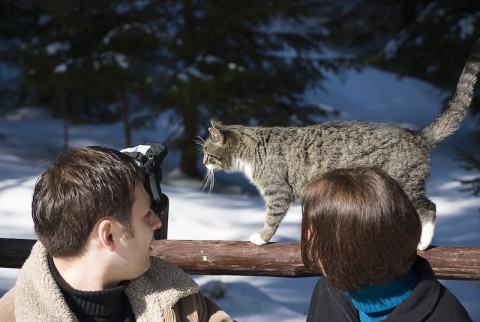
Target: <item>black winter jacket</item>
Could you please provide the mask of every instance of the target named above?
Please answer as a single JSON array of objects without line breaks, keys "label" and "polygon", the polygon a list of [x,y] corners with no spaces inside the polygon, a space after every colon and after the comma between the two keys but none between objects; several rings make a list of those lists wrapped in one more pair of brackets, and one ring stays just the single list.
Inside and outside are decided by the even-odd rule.
[{"label": "black winter jacket", "polygon": [[[427,260],[418,256],[413,267],[420,274],[420,282],[414,289],[410,295],[391,312],[385,321],[390,322],[398,321],[399,322],[421,322],[425,321],[432,322],[451,322],[472,321],[467,312],[458,300],[451,292],[438,282],[430,265]],[[324,278],[320,278],[314,289],[307,318],[307,322],[327,321],[344,321],[355,322],[360,321],[358,311],[354,306],[349,296],[330,285]]]}]

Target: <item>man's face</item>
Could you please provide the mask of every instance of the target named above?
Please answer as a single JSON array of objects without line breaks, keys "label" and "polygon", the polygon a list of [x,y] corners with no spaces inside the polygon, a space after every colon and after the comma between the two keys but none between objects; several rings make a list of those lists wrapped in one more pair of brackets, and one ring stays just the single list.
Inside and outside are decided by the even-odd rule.
[{"label": "man's face", "polygon": [[120,247],[116,249],[118,254],[121,258],[121,269],[126,275],[124,279],[132,279],[144,274],[151,266],[150,258],[152,251],[151,245],[154,240],[153,234],[156,229],[160,228],[162,223],[157,215],[150,209],[150,198],[148,194],[141,183],[137,183],[135,191],[135,200],[132,208],[131,221],[131,225],[134,236],[129,236],[126,231],[120,241]]}]

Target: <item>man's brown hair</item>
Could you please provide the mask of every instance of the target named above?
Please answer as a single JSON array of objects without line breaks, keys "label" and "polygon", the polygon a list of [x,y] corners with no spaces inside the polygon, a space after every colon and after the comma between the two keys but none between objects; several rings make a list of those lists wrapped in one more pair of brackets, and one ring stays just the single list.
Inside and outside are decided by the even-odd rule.
[{"label": "man's brown hair", "polygon": [[143,181],[143,174],[141,170],[130,157],[118,151],[102,147],[92,147],[94,146],[69,150],[61,154],[40,177],[35,186],[32,204],[32,215],[36,234],[51,256],[57,257],[74,257],[82,254],[89,236],[96,222],[103,218],[109,218],[117,221],[127,228],[127,233],[132,234],[131,227],[131,215],[136,184]]},{"label": "man's brown hair", "polygon": [[333,286],[344,291],[354,291],[365,287],[384,284],[404,276],[410,269],[415,259],[417,246],[420,240],[421,224],[417,211],[399,184],[391,177],[380,169],[363,167],[359,168],[334,170],[308,184],[304,189],[301,196],[302,212],[301,253],[304,264],[312,271],[322,273]]}]

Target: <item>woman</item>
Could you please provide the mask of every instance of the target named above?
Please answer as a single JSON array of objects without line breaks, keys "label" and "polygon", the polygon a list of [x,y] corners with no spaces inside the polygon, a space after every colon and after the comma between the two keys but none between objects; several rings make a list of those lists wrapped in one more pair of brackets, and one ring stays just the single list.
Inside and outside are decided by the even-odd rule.
[{"label": "woman", "polygon": [[396,181],[380,169],[372,168],[337,169],[313,181],[304,188],[301,199],[302,205],[302,228],[301,247],[303,262],[312,271],[323,274],[313,291],[307,321],[451,321],[472,321],[466,311],[455,296],[438,282],[428,261],[417,255],[417,246],[420,240],[421,224],[416,210],[403,190]]}]

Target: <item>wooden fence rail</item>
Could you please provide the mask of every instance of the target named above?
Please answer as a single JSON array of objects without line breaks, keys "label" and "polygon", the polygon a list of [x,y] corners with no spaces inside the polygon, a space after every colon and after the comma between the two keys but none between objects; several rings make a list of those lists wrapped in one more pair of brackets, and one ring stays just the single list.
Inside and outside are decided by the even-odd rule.
[{"label": "wooden fence rail", "polygon": [[[289,277],[297,277],[314,276],[303,265],[300,253],[300,246],[299,242],[271,243],[261,246],[257,246],[249,242],[233,241],[212,241],[158,240],[154,244],[154,255],[167,261],[171,262],[191,274],[228,275],[268,276]],[[480,280],[480,247],[451,247],[433,246],[425,251],[419,251],[418,255],[428,259],[438,279]],[[15,268],[20,268],[28,256],[35,240],[25,239],[10,239],[0,238],[0,267]]]}]

